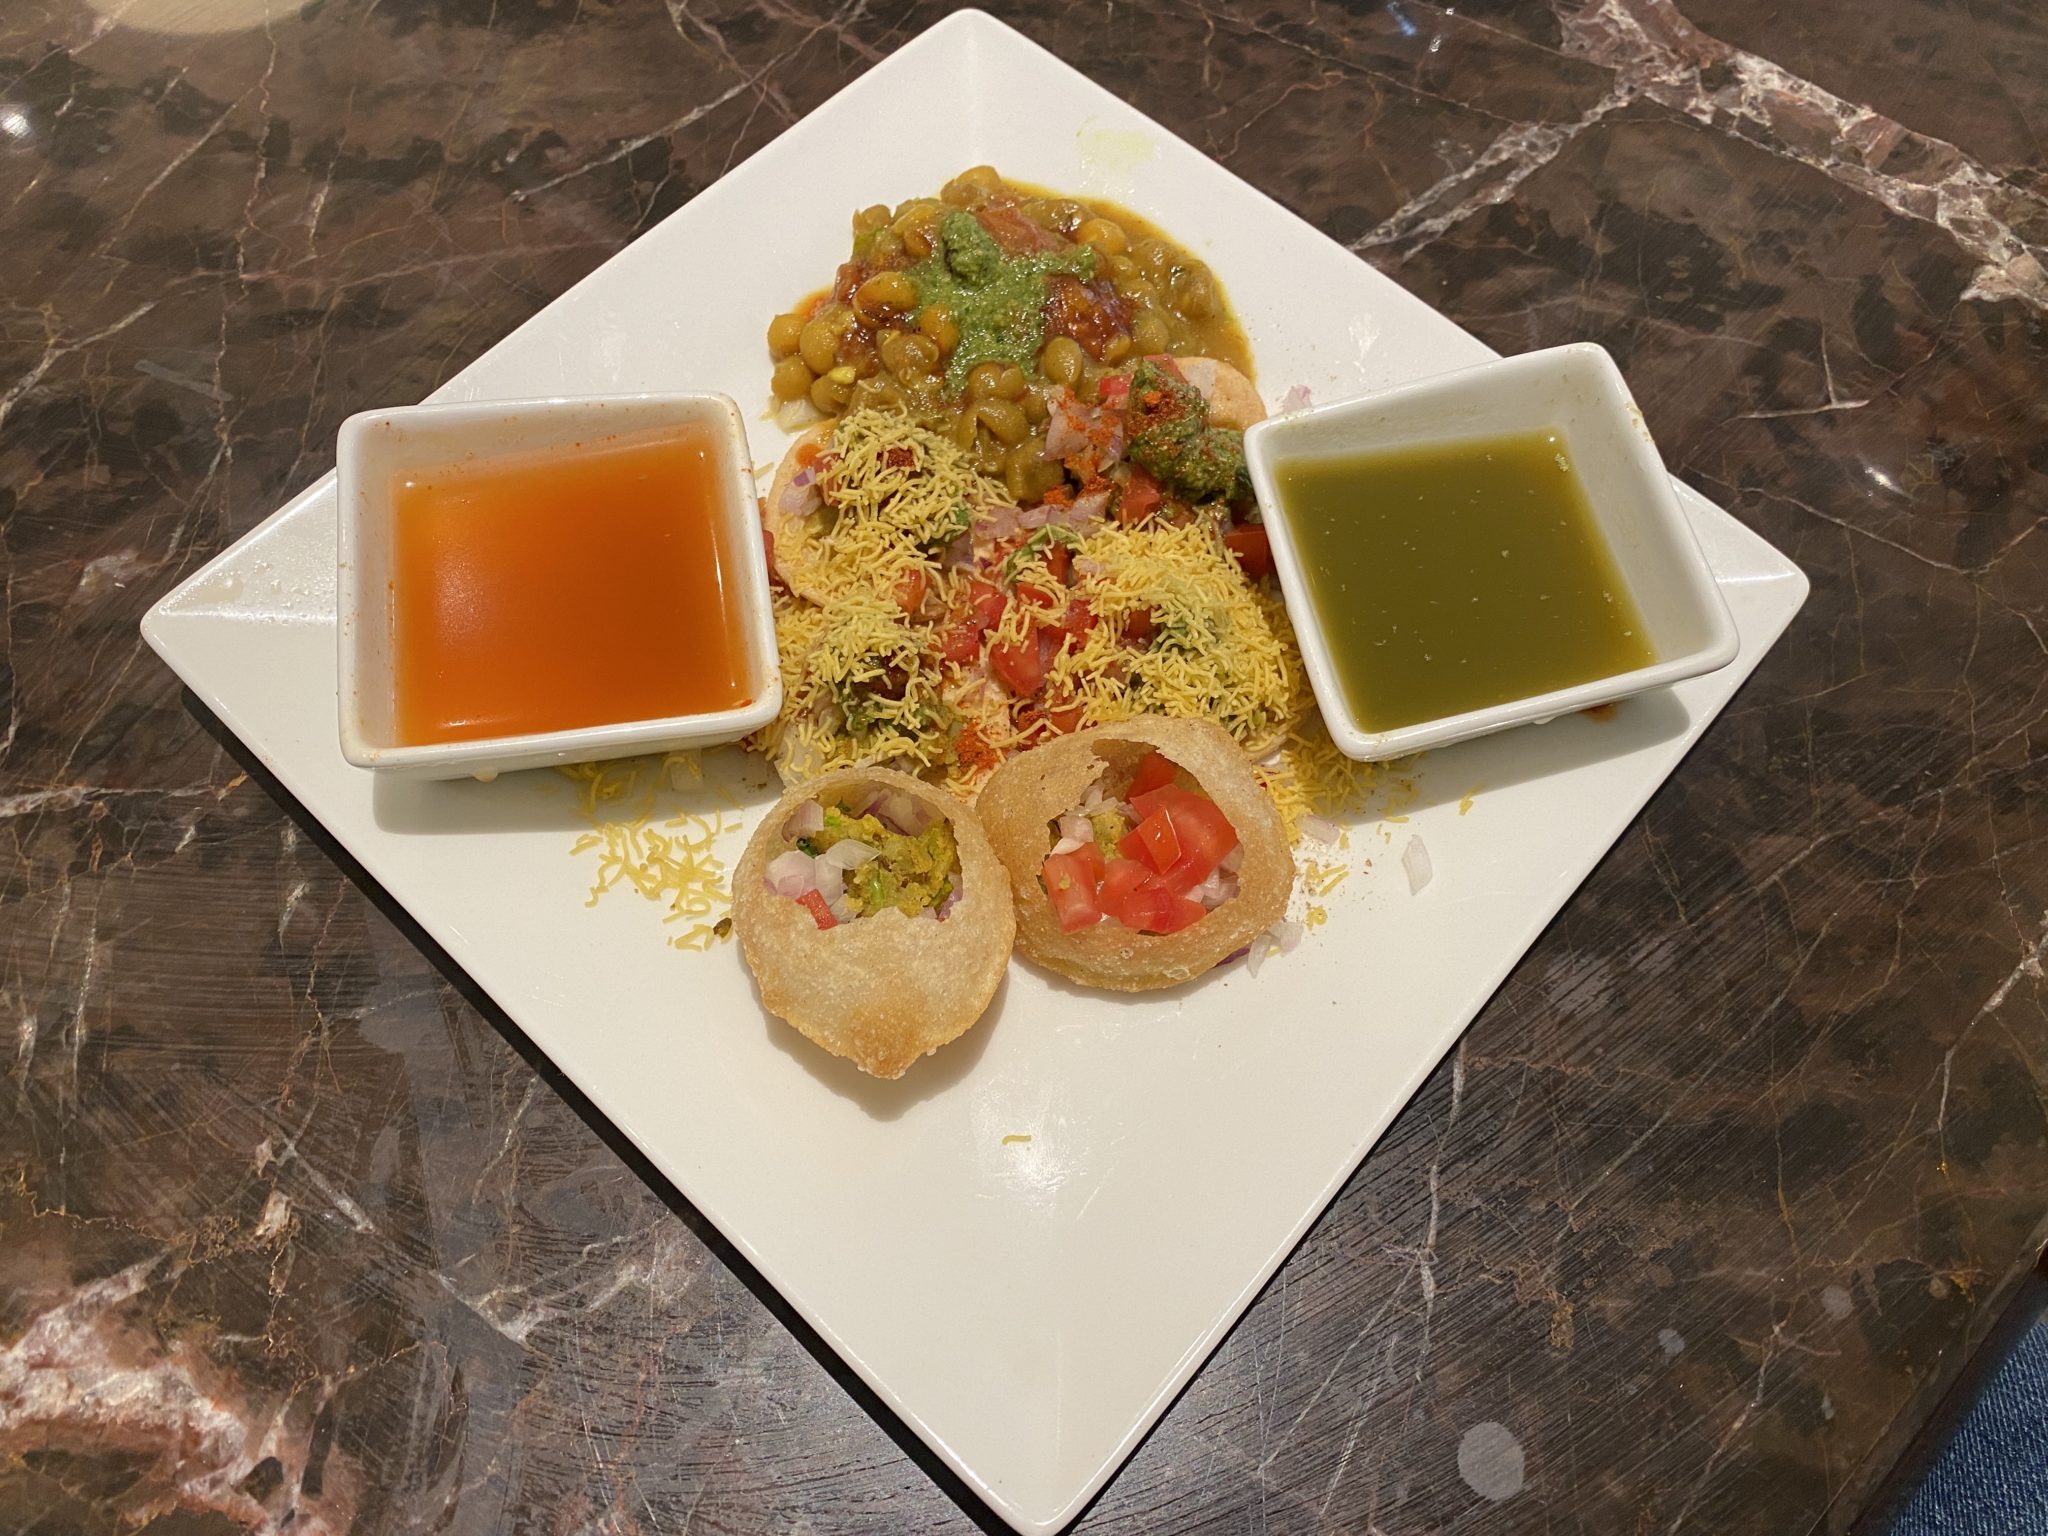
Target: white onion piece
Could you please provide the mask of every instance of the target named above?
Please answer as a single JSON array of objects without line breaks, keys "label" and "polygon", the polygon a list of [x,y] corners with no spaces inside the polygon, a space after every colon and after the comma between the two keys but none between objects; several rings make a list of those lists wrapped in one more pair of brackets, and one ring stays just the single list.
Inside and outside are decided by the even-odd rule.
[{"label": "white onion piece", "polygon": [[1433,867],[1429,853],[1419,836],[1411,836],[1402,853],[1402,864],[1407,876],[1411,895],[1417,894],[1429,884],[1433,877]]},{"label": "white onion piece", "polygon": [[807,515],[820,499],[814,488],[807,485],[800,485],[793,482],[784,490],[779,503],[779,509],[784,515],[795,518]]},{"label": "white onion piece", "polygon": [[1050,851],[1050,856],[1060,856],[1074,852],[1088,844],[1085,840],[1062,836],[1055,844]]},{"label": "white onion piece", "polygon": [[1302,923],[1282,918],[1267,930],[1267,935],[1276,944],[1279,954],[1289,954],[1299,945],[1306,933],[1306,928]]},{"label": "white onion piece", "polygon": [[1338,824],[1328,818],[1318,815],[1309,815],[1301,818],[1298,825],[1302,835],[1317,843],[1327,846],[1334,845],[1340,840],[1342,829]]},{"label": "white onion piece", "polygon": [[1189,898],[1198,902],[1207,910],[1213,910],[1237,894],[1240,885],[1235,876],[1218,868],[1203,881],[1188,892]]},{"label": "white onion piece", "polygon": [[1279,407],[1279,413],[1286,413],[1306,408],[1313,403],[1312,393],[1306,385],[1296,384],[1288,389],[1282,398]]},{"label": "white onion piece", "polygon": [[807,801],[791,815],[786,827],[787,834],[793,837],[805,837],[822,830],[825,819],[823,806],[815,801]]},{"label": "white onion piece", "polygon": [[797,432],[817,421],[823,419],[823,415],[806,395],[780,405],[775,414],[775,420],[778,427],[787,432]]},{"label": "white onion piece", "polygon": [[813,873],[818,891],[830,905],[841,900],[844,894],[844,871],[841,867],[828,862],[823,856],[814,861]]},{"label": "white onion piece", "polygon": [[859,915],[850,900],[843,895],[827,903],[828,907],[836,921],[843,923],[852,921]]},{"label": "white onion piece", "polygon": [[919,836],[928,824],[922,807],[905,792],[889,789],[881,795],[873,807],[875,814],[900,833],[910,836]]},{"label": "white onion piece", "polygon": [[1071,526],[1080,526],[1098,520],[1106,514],[1112,492],[1105,489],[1077,497],[1062,520]]},{"label": "white onion piece", "polygon": [[1239,842],[1219,862],[1219,870],[1234,875],[1241,869],[1244,857],[1243,845]]},{"label": "white onion piece", "polygon": [[779,895],[794,899],[811,890],[817,889],[814,858],[800,850],[793,849],[778,855],[767,864],[764,875],[768,887]]},{"label": "white onion piece", "polygon": [[1077,813],[1069,813],[1059,818],[1058,827],[1062,840],[1083,843],[1091,841],[1093,837],[1093,828],[1087,817]]},{"label": "white onion piece", "polygon": [[879,850],[854,839],[844,838],[834,844],[817,857],[821,863],[833,866],[843,871],[857,869],[879,856]]}]

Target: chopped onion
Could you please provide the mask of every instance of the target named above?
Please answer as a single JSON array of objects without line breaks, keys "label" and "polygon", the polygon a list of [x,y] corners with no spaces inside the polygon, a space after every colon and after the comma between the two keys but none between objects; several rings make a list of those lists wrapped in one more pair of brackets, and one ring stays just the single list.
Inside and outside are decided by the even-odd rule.
[{"label": "chopped onion", "polygon": [[1220,867],[1188,892],[1189,898],[1198,902],[1207,910],[1213,910],[1237,894],[1240,884],[1234,875],[1224,872]]},{"label": "chopped onion", "polygon": [[829,902],[828,907],[837,922],[843,923],[851,921],[859,915],[851,901],[843,895]]},{"label": "chopped onion", "polygon": [[907,836],[919,836],[930,824],[930,819],[921,805],[904,792],[891,791],[884,795],[880,810],[883,820]]},{"label": "chopped onion", "polygon": [[1337,844],[1343,832],[1336,822],[1319,815],[1308,815],[1301,818],[1298,825],[1302,835],[1317,843],[1328,846]]},{"label": "chopped onion", "polygon": [[807,801],[792,814],[786,828],[788,834],[792,837],[805,837],[822,830],[825,818],[823,806],[818,801]]},{"label": "chopped onion", "polygon": [[1077,843],[1083,843],[1093,840],[1093,828],[1087,817],[1077,813],[1069,813],[1059,818],[1058,827],[1062,840]]},{"label": "chopped onion", "polygon": [[1238,873],[1242,865],[1244,856],[1243,845],[1239,842],[1219,863],[1219,869],[1227,873],[1234,874]]},{"label": "chopped onion", "polygon": [[816,478],[815,459],[812,463],[804,466],[793,476],[791,484],[798,487],[808,487]]},{"label": "chopped onion", "polygon": [[1429,853],[1419,836],[1410,836],[1402,854],[1402,864],[1408,879],[1411,895],[1417,894],[1430,883],[1433,877],[1433,867]]},{"label": "chopped onion", "polygon": [[945,919],[964,897],[964,870],[956,869],[951,876],[951,889],[948,895],[939,905],[935,914],[938,918]]},{"label": "chopped onion", "polygon": [[1069,837],[1062,837],[1055,844],[1051,850],[1051,856],[1060,856],[1074,852],[1087,845],[1086,841]]},{"label": "chopped onion", "polygon": [[1306,930],[1301,923],[1283,919],[1252,939],[1246,958],[1247,973],[1255,978],[1269,954],[1289,954],[1299,943]]},{"label": "chopped onion", "polygon": [[775,422],[778,427],[787,432],[797,432],[822,419],[823,415],[806,395],[780,405],[775,414]]},{"label": "chopped onion", "polygon": [[1087,447],[1086,416],[1071,392],[1063,388],[1053,401],[1046,432],[1045,453],[1054,458],[1063,459]]},{"label": "chopped onion", "polygon": [[840,866],[830,863],[822,856],[814,861],[813,872],[818,892],[830,905],[840,900],[844,893],[844,869]]},{"label": "chopped onion", "polygon": [[942,559],[943,566],[948,569],[965,569],[973,564],[974,553],[973,534],[970,532],[961,534],[947,546]]},{"label": "chopped onion", "polygon": [[919,910],[914,920],[921,921],[938,921],[938,915],[935,911],[929,908]]},{"label": "chopped onion", "polygon": [[784,490],[779,503],[779,509],[785,516],[798,517],[806,515],[819,500],[818,494],[811,486],[793,483]]},{"label": "chopped onion", "polygon": [[1313,403],[1311,391],[1306,385],[1296,384],[1288,389],[1282,398],[1279,407],[1279,413],[1286,413],[1306,408]]},{"label": "chopped onion", "polygon": [[834,844],[818,856],[820,863],[833,866],[843,871],[857,869],[879,856],[879,850],[855,839],[844,838]]},{"label": "chopped onion", "polygon": [[767,864],[764,875],[768,887],[779,895],[794,899],[817,887],[814,858],[800,850],[792,849],[776,856]]},{"label": "chopped onion", "polygon": [[1022,513],[1014,504],[1003,504],[984,509],[984,515],[976,520],[975,532],[984,539],[991,541],[999,541],[1012,536],[1020,530]]},{"label": "chopped onion", "polygon": [[1075,499],[1064,520],[1070,525],[1080,525],[1098,520],[1106,514],[1109,504],[1111,493],[1107,488],[1085,494]]}]

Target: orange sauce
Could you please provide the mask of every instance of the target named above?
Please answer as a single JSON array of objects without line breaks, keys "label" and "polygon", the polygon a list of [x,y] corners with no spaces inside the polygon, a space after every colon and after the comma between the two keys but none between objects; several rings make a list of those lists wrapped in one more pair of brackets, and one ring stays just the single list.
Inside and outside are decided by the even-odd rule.
[{"label": "orange sauce", "polygon": [[542,455],[501,458],[400,475],[395,482],[392,611],[396,733],[408,745],[552,731],[731,708],[747,703],[736,567],[717,518],[719,458],[708,431],[689,428],[601,440]]}]

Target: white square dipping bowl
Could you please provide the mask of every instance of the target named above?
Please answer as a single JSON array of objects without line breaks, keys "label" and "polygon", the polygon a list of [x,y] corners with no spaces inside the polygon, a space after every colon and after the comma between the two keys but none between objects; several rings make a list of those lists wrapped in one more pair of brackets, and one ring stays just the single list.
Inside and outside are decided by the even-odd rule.
[{"label": "white square dipping bowl", "polygon": [[[420,405],[356,414],[343,423],[338,437],[338,662],[340,738],[345,759],[360,767],[421,778],[490,777],[503,771],[718,744],[738,739],[772,720],[781,708],[782,692],[755,480],[740,412],[728,396],[710,393],[673,393]],[[723,548],[732,565],[726,589],[737,606],[750,703],[729,710],[618,722],[558,731],[409,746],[395,736],[392,640],[394,513],[392,486],[398,474],[530,454],[598,449],[619,438],[686,426],[706,428],[716,455],[714,474]]]},{"label": "white square dipping bowl", "polygon": [[[1320,712],[1340,752],[1360,760],[1392,759],[1524,723],[1537,723],[1719,669],[1737,656],[1737,632],[1666,469],[1616,366],[1604,348],[1581,343],[1500,359],[1385,391],[1266,419],[1245,432],[1246,456],[1279,578]],[[1583,485],[1593,517],[1648,628],[1653,664],[1509,702],[1382,731],[1365,729],[1346,703],[1276,485],[1279,466],[1316,458],[1537,431],[1558,432]]]}]

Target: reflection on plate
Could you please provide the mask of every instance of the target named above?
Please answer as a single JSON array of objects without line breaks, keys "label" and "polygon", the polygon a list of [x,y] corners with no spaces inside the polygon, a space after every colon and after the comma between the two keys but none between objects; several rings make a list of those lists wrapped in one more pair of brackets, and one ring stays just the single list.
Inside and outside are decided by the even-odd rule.
[{"label": "reflection on plate", "polygon": [[[582,822],[570,785],[511,776],[491,786],[382,784],[341,760],[335,725],[331,479],[311,488],[151,611],[144,633],[187,683],[942,1458],[1019,1531],[1057,1530],[1109,1478],[1547,921],[1756,664],[1804,598],[1805,579],[1770,547],[1689,491],[1683,499],[1743,637],[1734,666],[1624,705],[1610,721],[1574,718],[1447,750],[1424,761],[1403,827],[1354,826],[1322,924],[1294,954],[1177,990],[1118,999],[1082,992],[1017,962],[974,1032],[896,1084],[868,1081],[765,1018],[732,945],[679,952],[644,902],[586,903],[591,867],[566,853]],[[1302,384],[1322,400],[1483,359],[1485,348],[1331,242],[1008,29],[970,12],[944,22],[830,102],[500,343],[441,393],[448,400],[699,388],[764,401],[763,320],[838,259],[848,209],[910,197],[980,159],[1028,181],[1123,201],[1196,248],[1220,276],[1250,336],[1269,398]],[[682,803],[725,818],[728,861],[773,793],[760,760],[716,751]],[[1426,837],[1436,878],[1412,897],[1399,853],[1409,835]],[[719,232],[773,218],[784,235],[767,251],[734,247]],[[751,427],[756,462],[773,463],[787,439],[765,421]],[[713,309],[679,309],[677,294],[724,294]],[[1025,124],[1001,115],[1021,94],[1040,106]],[[914,118],[894,109],[913,80],[925,106]],[[789,223],[789,207],[819,209],[813,225]]]}]

